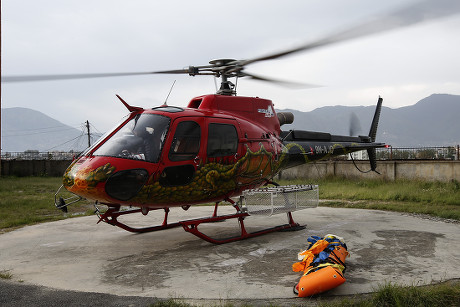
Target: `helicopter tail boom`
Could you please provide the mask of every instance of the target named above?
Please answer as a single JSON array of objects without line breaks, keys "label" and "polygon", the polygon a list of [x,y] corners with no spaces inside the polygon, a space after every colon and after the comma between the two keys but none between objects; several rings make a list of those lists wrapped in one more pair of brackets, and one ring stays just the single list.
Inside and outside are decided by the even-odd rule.
[{"label": "helicopter tail boom", "polygon": [[284,145],[288,150],[288,155],[283,168],[287,168],[306,163],[363,150],[367,151],[372,171],[376,171],[376,148],[385,147],[384,143],[375,142],[383,99],[379,97],[371,126],[370,131],[368,136],[354,136],[332,135],[329,133],[299,130],[282,131],[281,136]]}]

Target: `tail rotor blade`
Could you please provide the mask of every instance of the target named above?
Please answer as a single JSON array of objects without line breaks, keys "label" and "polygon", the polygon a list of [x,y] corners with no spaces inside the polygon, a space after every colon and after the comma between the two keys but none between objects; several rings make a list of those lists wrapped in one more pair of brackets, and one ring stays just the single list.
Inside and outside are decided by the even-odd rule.
[{"label": "tail rotor blade", "polygon": [[353,112],[350,117],[350,124],[349,135],[352,136],[357,136],[362,129],[361,128],[360,122],[358,116]]}]

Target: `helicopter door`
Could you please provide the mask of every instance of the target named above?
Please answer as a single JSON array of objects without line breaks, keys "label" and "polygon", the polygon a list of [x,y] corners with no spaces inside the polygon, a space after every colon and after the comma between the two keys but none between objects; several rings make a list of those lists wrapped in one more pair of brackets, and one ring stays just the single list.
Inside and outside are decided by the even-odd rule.
[{"label": "helicopter door", "polygon": [[161,173],[159,183],[163,186],[180,186],[189,184],[192,180],[195,173],[197,163],[200,161],[200,151],[202,143],[202,118],[193,118],[187,117],[187,119],[181,118],[175,121],[173,127],[174,135],[171,141],[169,148],[167,147],[165,152],[168,152],[167,159],[164,160],[166,166]]},{"label": "helicopter door", "polygon": [[207,153],[208,161],[226,164],[232,164],[236,162],[238,157],[238,133],[236,123],[237,121],[221,119],[213,119],[208,122],[208,133],[206,155]]}]

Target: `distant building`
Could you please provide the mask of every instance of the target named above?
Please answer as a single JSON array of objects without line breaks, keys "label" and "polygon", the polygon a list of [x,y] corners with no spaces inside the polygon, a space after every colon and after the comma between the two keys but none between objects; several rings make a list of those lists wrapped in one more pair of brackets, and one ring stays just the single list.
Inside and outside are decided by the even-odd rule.
[{"label": "distant building", "polygon": [[[356,160],[368,160],[369,158],[366,150],[364,150],[360,151],[351,153],[348,157],[349,160],[353,159]],[[351,154],[351,158],[350,156]]]}]

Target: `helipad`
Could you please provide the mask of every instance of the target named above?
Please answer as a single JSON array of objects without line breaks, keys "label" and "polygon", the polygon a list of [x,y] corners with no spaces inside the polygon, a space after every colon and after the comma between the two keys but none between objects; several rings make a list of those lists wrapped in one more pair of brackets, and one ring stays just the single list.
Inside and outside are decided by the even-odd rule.
[{"label": "helipad", "polygon": [[[278,232],[259,237],[223,245],[212,245],[178,228],[143,234],[133,234],[103,223],[97,224],[97,217],[83,217],[26,227],[0,236],[0,270],[8,270],[15,280],[22,280],[26,284],[36,284],[58,289],[163,298],[210,299],[290,299],[295,297],[291,289],[301,276],[291,271],[291,265],[297,261],[297,253],[306,248],[306,238],[313,235],[335,234],[344,238],[351,256],[347,260],[346,283],[323,295],[329,296],[372,292],[379,284],[390,282],[411,285],[421,285],[460,277],[460,224],[434,220],[400,213],[354,209],[340,209],[320,207],[295,212],[294,219],[301,224],[307,224],[306,229],[294,232]],[[285,214],[269,218],[249,217],[245,220],[248,231],[285,223]],[[171,221],[212,215],[213,207],[193,207],[187,211],[171,209]],[[227,236],[238,231],[238,223],[227,221],[201,227],[207,232],[216,236]],[[145,224],[161,223],[163,215],[129,216],[129,221]],[[221,213],[232,212],[233,207],[221,207]]]}]

